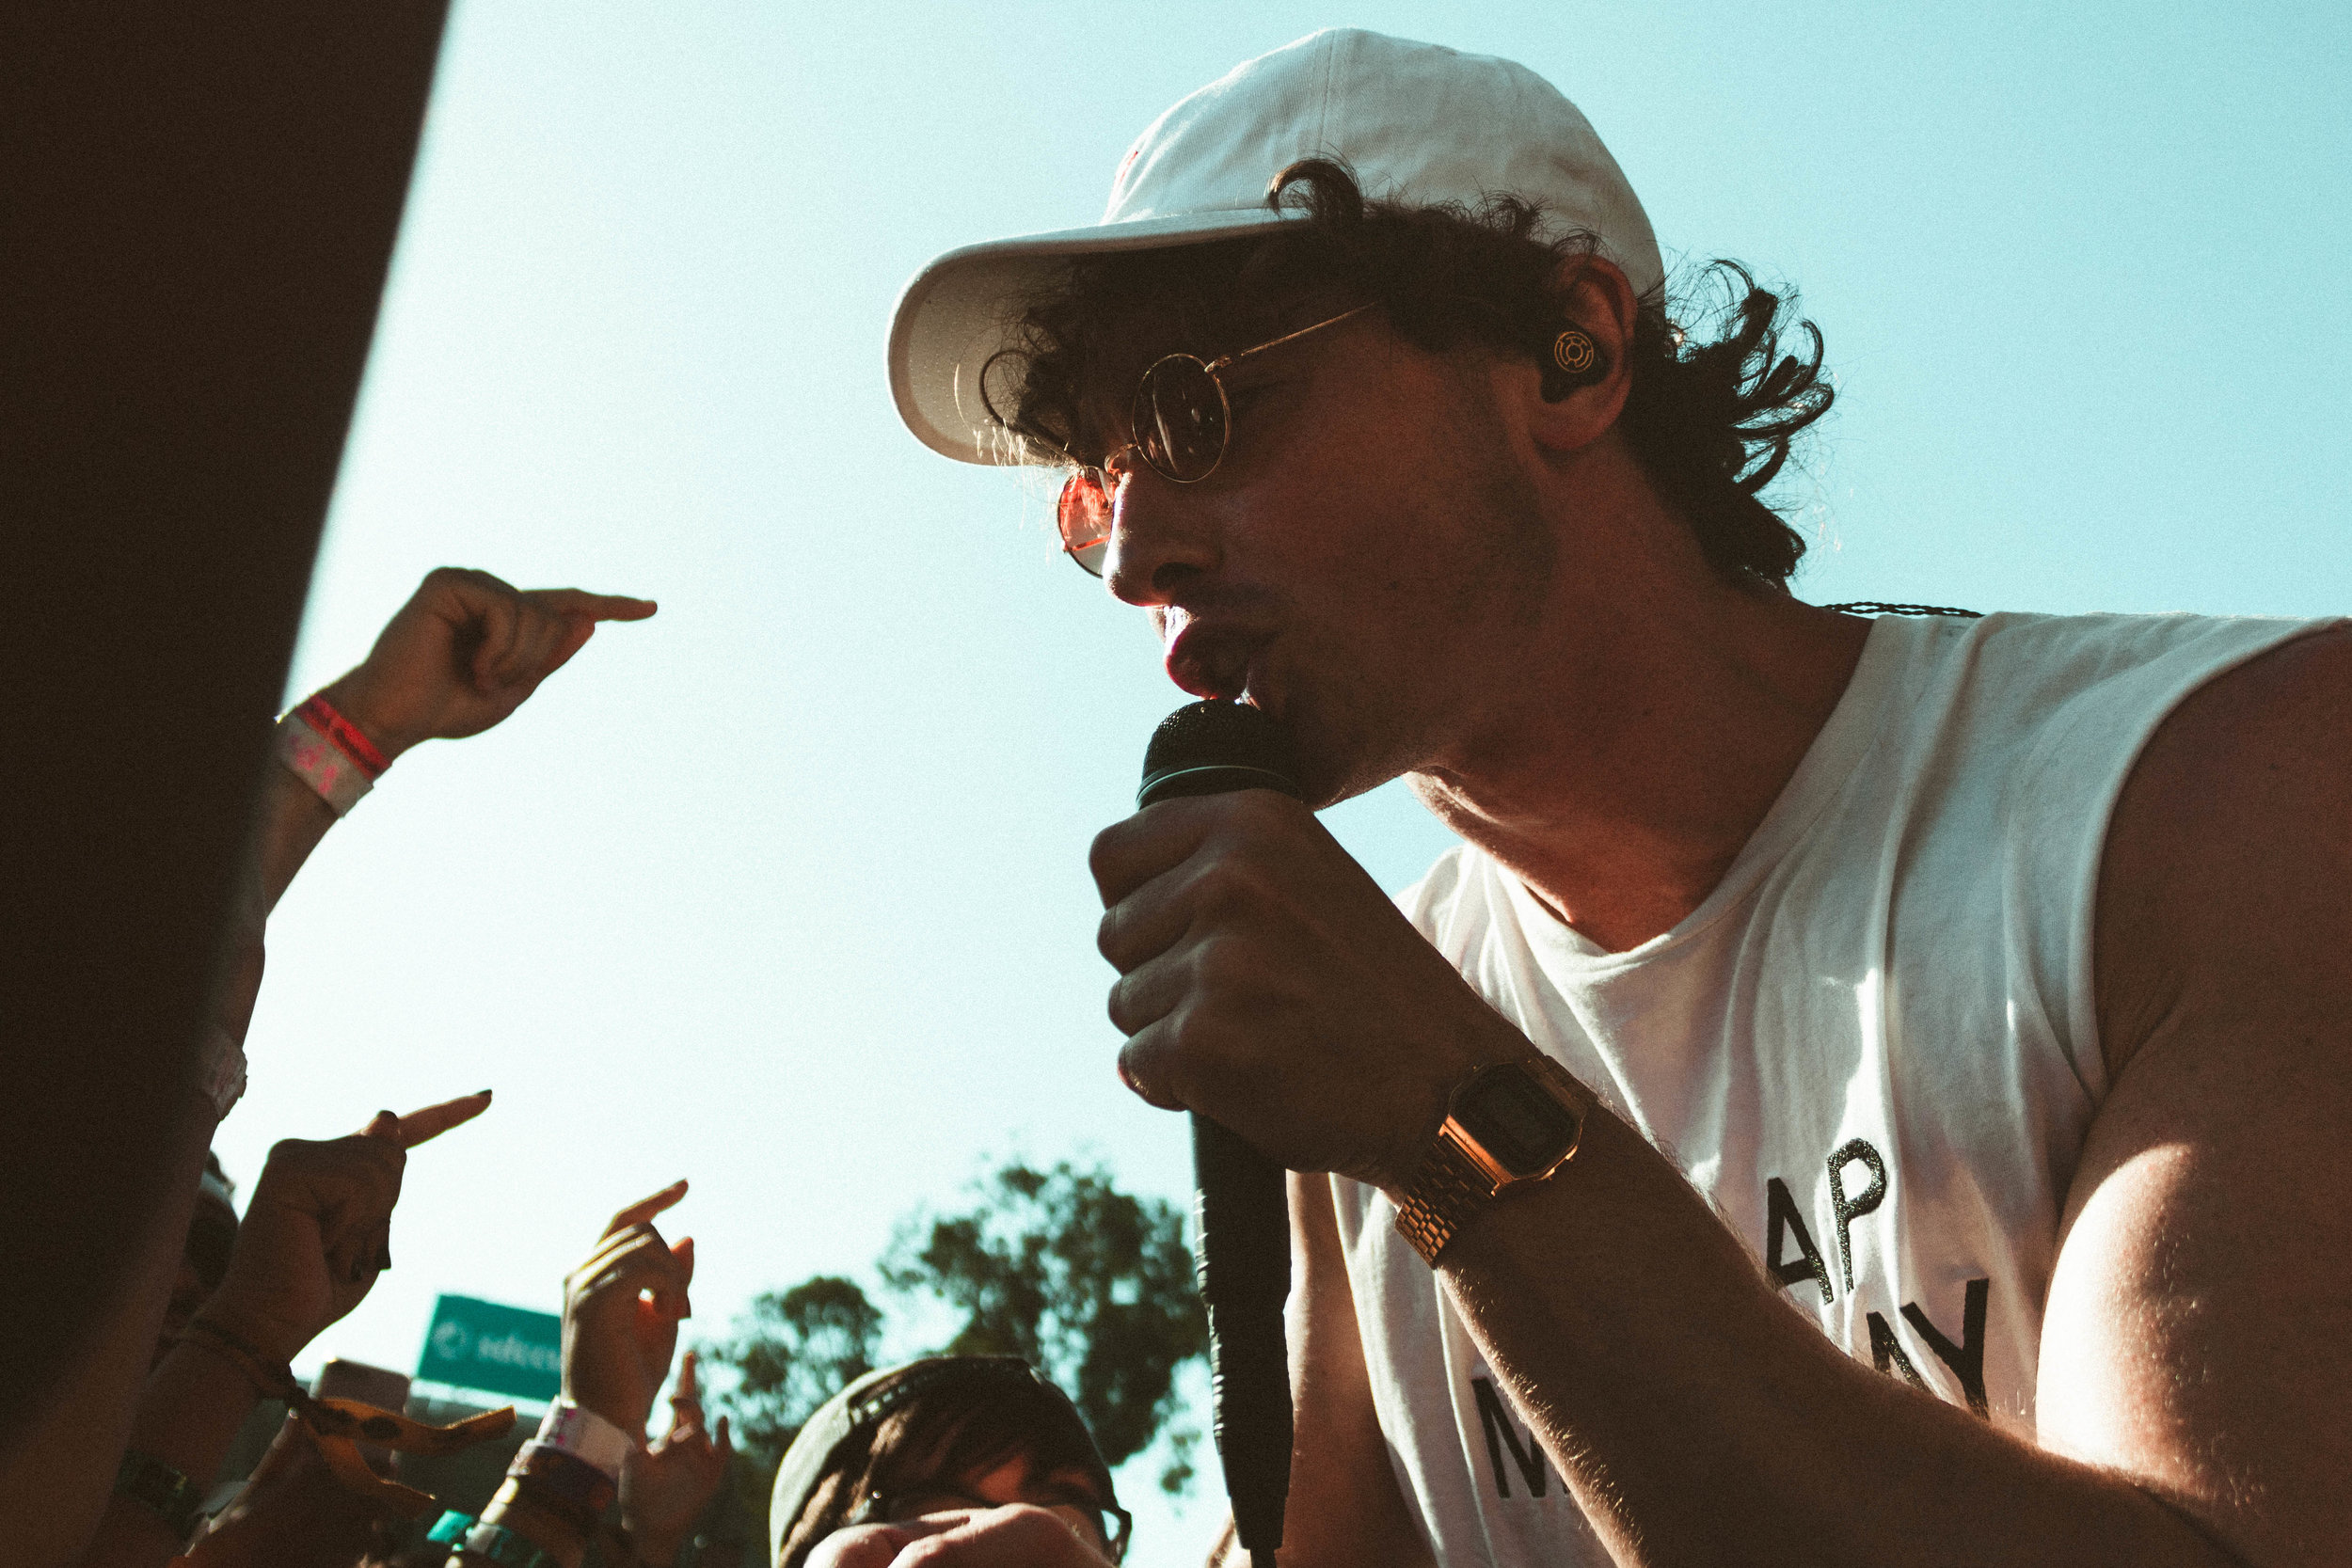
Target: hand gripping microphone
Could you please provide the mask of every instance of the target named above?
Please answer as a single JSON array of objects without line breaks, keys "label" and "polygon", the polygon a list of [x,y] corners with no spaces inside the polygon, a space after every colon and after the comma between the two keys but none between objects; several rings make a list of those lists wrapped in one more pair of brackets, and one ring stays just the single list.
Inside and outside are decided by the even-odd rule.
[{"label": "hand gripping microphone", "polygon": [[[1252,1568],[1272,1568],[1282,1538],[1293,1436],[1293,1416],[1282,1312],[1290,1283],[1290,1241],[1283,1169],[1219,1124],[1195,1113],[1191,1117],[1196,1181],[1194,1246],[1197,1283],[1207,1315],[1213,1382],[1214,1431],[1240,1544],[1250,1554]],[[1182,707],[1163,721],[1148,746],[1137,809],[1167,800],[1251,788],[1270,788],[1299,799],[1285,737],[1275,721],[1255,706],[1208,700]]]}]

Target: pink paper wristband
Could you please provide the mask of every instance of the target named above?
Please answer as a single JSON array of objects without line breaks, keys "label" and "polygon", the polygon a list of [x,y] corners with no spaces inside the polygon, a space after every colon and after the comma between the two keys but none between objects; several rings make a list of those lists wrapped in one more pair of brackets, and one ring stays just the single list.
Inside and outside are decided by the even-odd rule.
[{"label": "pink paper wristband", "polygon": [[320,694],[314,694],[295,710],[295,714],[346,754],[373,780],[386,770],[389,762],[368,737]]},{"label": "pink paper wristband", "polygon": [[324,698],[315,695],[278,721],[276,749],[280,762],[313,789],[340,818],[367,793],[389,764],[379,750]]}]

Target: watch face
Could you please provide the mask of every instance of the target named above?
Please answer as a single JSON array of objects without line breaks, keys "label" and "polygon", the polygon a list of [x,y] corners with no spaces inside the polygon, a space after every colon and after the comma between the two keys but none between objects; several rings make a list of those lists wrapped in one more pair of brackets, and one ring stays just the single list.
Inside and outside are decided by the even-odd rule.
[{"label": "watch face", "polygon": [[1579,1131],[1579,1118],[1522,1069],[1485,1072],[1466,1085],[1454,1112],[1454,1119],[1476,1140],[1486,1153],[1514,1178],[1540,1175],[1561,1159]]}]

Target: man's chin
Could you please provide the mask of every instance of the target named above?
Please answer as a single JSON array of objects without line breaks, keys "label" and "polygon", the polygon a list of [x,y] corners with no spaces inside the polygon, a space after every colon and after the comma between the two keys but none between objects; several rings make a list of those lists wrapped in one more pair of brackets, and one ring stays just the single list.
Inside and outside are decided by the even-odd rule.
[{"label": "man's chin", "polygon": [[1302,799],[1317,812],[1371,791],[1403,774],[1405,768],[1385,768],[1368,749],[1347,737],[1332,735],[1311,721],[1285,726],[1290,730],[1294,766]]}]

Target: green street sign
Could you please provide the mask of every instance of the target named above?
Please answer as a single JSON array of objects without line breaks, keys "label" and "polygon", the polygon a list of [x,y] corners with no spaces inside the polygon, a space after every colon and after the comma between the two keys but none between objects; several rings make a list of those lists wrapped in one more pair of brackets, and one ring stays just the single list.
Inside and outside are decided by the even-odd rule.
[{"label": "green street sign", "polygon": [[438,1297],[416,1374],[421,1379],[541,1402],[552,1402],[561,1391],[561,1321],[558,1315],[507,1307],[472,1298],[447,1294]]}]

